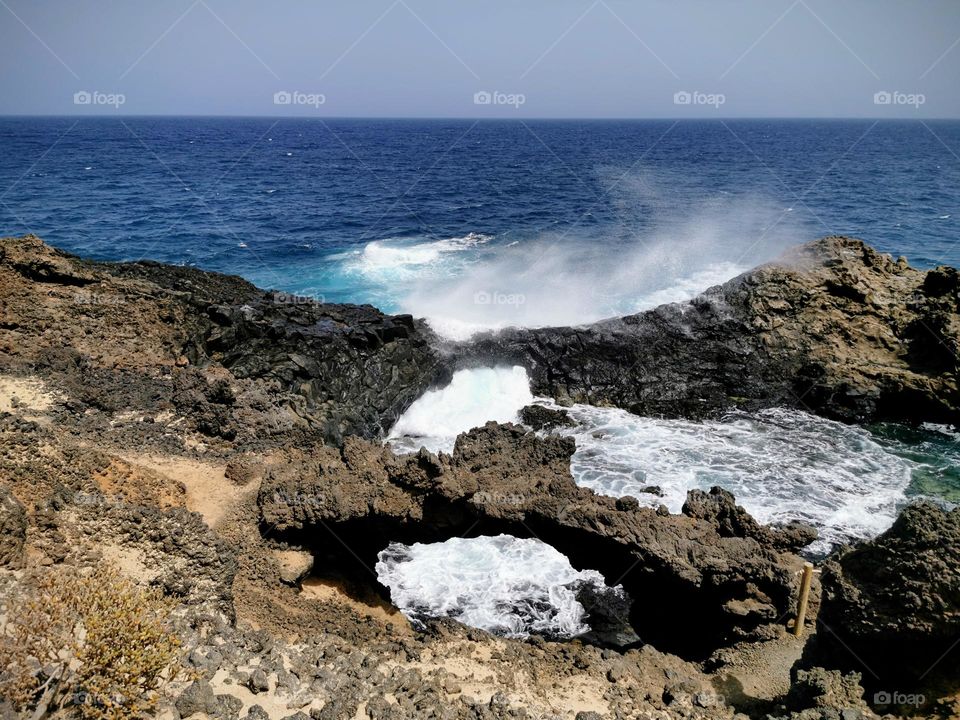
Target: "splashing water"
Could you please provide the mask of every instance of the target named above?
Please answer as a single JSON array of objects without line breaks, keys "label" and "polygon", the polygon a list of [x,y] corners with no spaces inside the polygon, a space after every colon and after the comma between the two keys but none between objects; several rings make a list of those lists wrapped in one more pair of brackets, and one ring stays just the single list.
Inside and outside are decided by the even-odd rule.
[{"label": "splashing water", "polygon": [[594,570],[576,571],[562,554],[539,540],[500,535],[495,537],[455,538],[441,543],[405,545],[393,543],[379,554],[376,569],[379,580],[390,589],[392,602],[415,622],[432,617],[452,617],[465,624],[507,637],[521,638],[536,633],[568,638],[588,631],[584,609],[576,597],[577,589],[585,583],[605,587],[602,576]]},{"label": "splashing water", "polygon": [[493,420],[499,422],[519,422],[518,411],[533,400],[526,371],[521,366],[486,368],[457,371],[448,385],[441,389],[428,391],[410,406],[390,431],[387,440],[396,452],[413,452],[423,446],[432,451],[452,452],[456,435]]},{"label": "splashing water", "polygon": [[[622,410],[575,405],[568,412],[580,425],[559,431],[574,437],[578,448],[571,461],[571,471],[577,483],[603,494],[616,496],[633,495],[648,506],[666,505],[672,512],[679,512],[690,489],[726,488],[761,524],[801,520],[817,527],[821,536],[808,550],[812,553],[826,553],[836,544],[875,536],[888,528],[907,499],[905,494],[917,465],[886,450],[866,429],[850,426],[795,410],[772,409],[753,414],[732,413],[720,420],[697,422],[639,417]],[[657,487],[663,496],[643,491],[650,486]]]}]

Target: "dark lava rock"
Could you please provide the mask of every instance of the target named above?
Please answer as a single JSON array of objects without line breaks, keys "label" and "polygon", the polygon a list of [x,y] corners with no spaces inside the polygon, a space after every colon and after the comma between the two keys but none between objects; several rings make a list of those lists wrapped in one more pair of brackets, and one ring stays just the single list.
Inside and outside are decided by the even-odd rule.
[{"label": "dark lava rock", "polygon": [[862,672],[866,683],[880,689],[904,691],[925,677],[946,675],[945,681],[960,688],[960,672],[957,658],[944,655],[960,642],[960,508],[948,512],[931,503],[922,501],[905,509],[890,529],[873,540],[845,552],[825,564],[822,578],[823,598],[818,621],[818,634],[811,660],[832,667],[848,668]]},{"label": "dark lava rock", "polygon": [[584,621],[590,626],[590,631],[579,638],[585,642],[604,647],[623,649],[640,644],[641,640],[630,623],[632,601],[626,593],[609,588],[601,588],[591,583],[587,583],[578,588],[576,596],[586,614]]},{"label": "dark lava rock", "polygon": [[784,526],[764,526],[757,522],[742,506],[738,506],[732,493],[720,487],[713,487],[708,493],[698,490],[690,490],[682,509],[684,515],[709,522],[715,526],[719,534],[725,537],[753,537],[765,545],[791,551],[796,551],[813,542],[818,536],[817,529],[797,521]]},{"label": "dark lava rock", "polygon": [[181,694],[174,705],[182,718],[185,718],[198,713],[204,713],[208,715],[215,714],[219,706],[217,697],[210,683],[204,680],[197,680],[189,685]]},{"label": "dark lava rock", "polygon": [[528,426],[535,430],[546,430],[562,426],[573,426],[576,424],[569,416],[568,412],[564,410],[558,410],[539,405],[528,405],[521,409],[520,414],[520,418],[523,424]]},{"label": "dark lava rock", "polygon": [[239,716],[244,704],[242,700],[230,694],[217,694],[217,708],[214,715],[220,720],[236,720]]},{"label": "dark lava rock", "polygon": [[[372,568],[380,551],[390,542],[436,542],[467,533],[539,538],[567,556],[575,567],[596,569],[609,581],[620,581],[634,601],[629,618],[636,634],[659,648],[692,655],[706,654],[732,637],[749,637],[790,610],[795,592],[794,574],[801,560],[784,551],[779,532],[762,528],[734,504],[730,495],[692,495],[690,517],[665,514],[576,486],[568,468],[576,444],[570,437],[541,437],[518,426],[491,423],[459,436],[452,456],[420,454],[398,457],[378,444],[349,437],[341,449],[321,447],[291,453],[287,463],[276,463],[261,486],[258,499],[263,526],[292,544],[311,548],[319,571],[334,568],[357,574],[356,557]],[[694,616],[700,619],[694,629],[688,619]],[[353,552],[345,559],[344,544]]]},{"label": "dark lava rock", "polygon": [[253,694],[258,694],[269,690],[269,683],[267,674],[261,668],[255,668],[250,674],[247,686]]},{"label": "dark lava rock", "polygon": [[11,349],[10,358],[57,383],[78,408],[91,407],[110,412],[136,408],[155,415],[173,408],[201,433],[222,440],[264,441],[276,435],[307,434],[339,444],[345,435],[378,436],[425,390],[451,376],[432,330],[407,315],[387,316],[371,306],[330,304],[318,299],[262,290],[237,277],[150,262],[110,264],[86,261],[50,247],[33,235],[20,238],[0,238],[0,303],[4,307],[0,347]]},{"label": "dark lava rock", "polygon": [[685,303],[667,304],[639,314],[579,327],[510,329],[477,337],[460,347],[466,362],[498,360],[526,366],[536,394],[594,404],[610,404],[642,415],[695,418],[713,416],[734,408],[796,407],[846,421],[897,420],[957,423],[960,419],[960,392],[956,383],[960,348],[960,297],[956,272],[942,268],[925,273],[895,261],[853,238],[829,237],[794,248],[775,262],[756,268]]}]

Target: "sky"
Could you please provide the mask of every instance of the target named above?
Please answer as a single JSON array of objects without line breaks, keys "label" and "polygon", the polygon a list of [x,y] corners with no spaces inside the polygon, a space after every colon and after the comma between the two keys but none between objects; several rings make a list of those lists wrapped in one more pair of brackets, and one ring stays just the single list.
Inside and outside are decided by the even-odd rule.
[{"label": "sky", "polygon": [[356,117],[581,118],[790,117],[960,118],[960,0],[337,0],[0,0],[0,115],[222,115]]}]

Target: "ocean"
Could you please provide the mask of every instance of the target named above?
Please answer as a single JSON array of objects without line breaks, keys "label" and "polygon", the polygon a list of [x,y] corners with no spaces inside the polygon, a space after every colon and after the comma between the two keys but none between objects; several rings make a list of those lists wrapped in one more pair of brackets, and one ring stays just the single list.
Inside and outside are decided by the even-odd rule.
[{"label": "ocean", "polygon": [[[64,250],[108,261],[151,259],[242,275],[260,286],[332,302],[358,302],[425,317],[441,335],[461,339],[488,327],[582,323],[686,298],[769,259],[791,245],[829,234],[853,235],[920,268],[960,264],[960,122],[835,120],[589,121],[345,120],[187,118],[6,118],[0,120],[0,230],[7,235],[32,232]],[[577,482],[609,495],[636,494],[644,503],[678,512],[688,489],[722,485],[763,522],[804,519],[821,529],[814,555],[884,531],[904,504],[920,496],[951,504],[960,501],[960,439],[950,428],[850,427],[783,408],[700,423],[636,417],[613,409],[575,406],[577,450],[571,468]],[[444,545],[386,549],[378,569],[400,606],[456,617],[504,634],[576,634],[585,626],[570,584],[601,580],[575,570],[549,547],[515,539],[479,538]],[[532,397],[522,368],[485,368],[458,374],[451,386],[427,394],[399,420],[389,439],[399,451],[425,445],[449,451],[456,434],[488,419],[511,420]],[[641,492],[655,484],[662,495]]]}]

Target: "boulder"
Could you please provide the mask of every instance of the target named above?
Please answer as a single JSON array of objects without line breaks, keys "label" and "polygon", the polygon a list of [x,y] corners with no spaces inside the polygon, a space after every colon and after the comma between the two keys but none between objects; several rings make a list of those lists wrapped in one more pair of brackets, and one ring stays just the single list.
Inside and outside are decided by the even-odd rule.
[{"label": "boulder", "polygon": [[540,405],[528,405],[521,409],[520,414],[521,423],[535,430],[546,430],[564,426],[573,426],[576,424],[569,416],[568,412],[564,410],[559,410]]},{"label": "boulder", "polygon": [[960,508],[948,512],[930,502],[919,502],[905,509],[890,529],[870,542],[848,549],[825,564],[822,578],[823,596],[818,622],[818,637],[812,660],[831,667],[849,668],[863,673],[865,683],[882,690],[904,692],[921,681],[943,676],[945,682],[960,688],[960,664],[956,655],[960,641]]},{"label": "boulder", "polygon": [[204,680],[196,680],[185,689],[177,700],[175,706],[181,718],[186,718],[196,714],[203,713],[209,715],[215,714],[219,707],[219,702],[210,683]]}]

